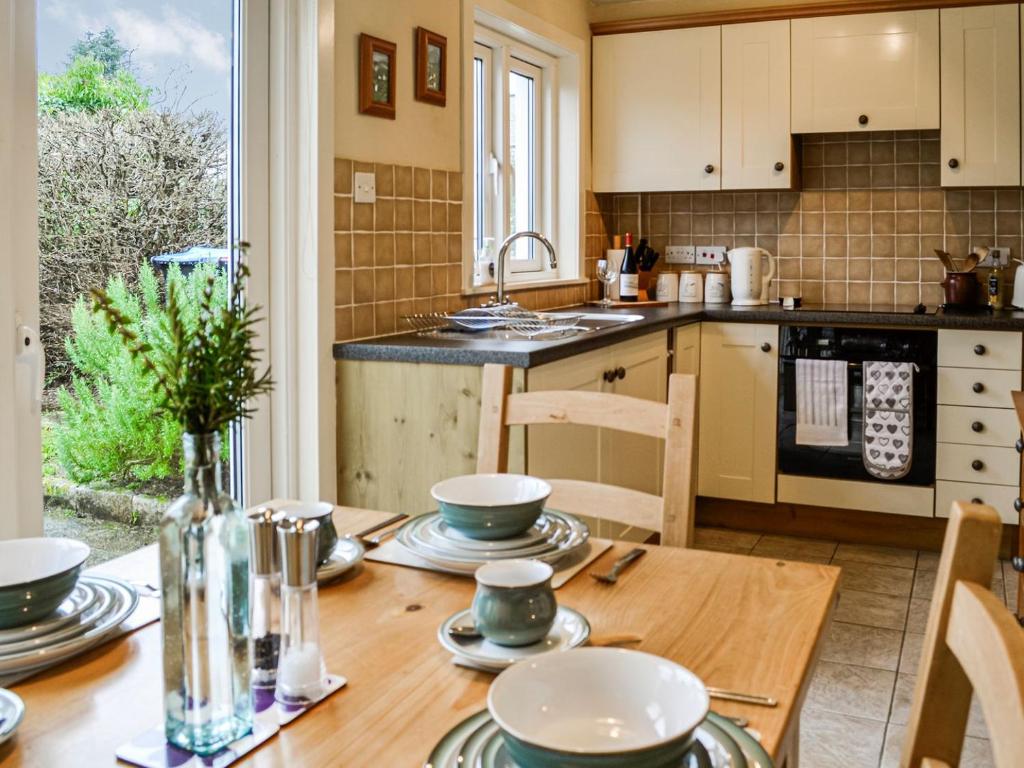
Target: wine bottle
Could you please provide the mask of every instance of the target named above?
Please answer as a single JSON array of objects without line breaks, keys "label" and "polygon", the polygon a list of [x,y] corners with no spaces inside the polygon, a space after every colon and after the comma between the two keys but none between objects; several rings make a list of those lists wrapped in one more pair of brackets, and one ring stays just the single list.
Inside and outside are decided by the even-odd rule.
[{"label": "wine bottle", "polygon": [[632,247],[632,234],[627,232],[625,236],[625,252],[623,257],[619,280],[619,297],[621,301],[630,302],[638,302],[639,280],[639,268],[637,259]]}]

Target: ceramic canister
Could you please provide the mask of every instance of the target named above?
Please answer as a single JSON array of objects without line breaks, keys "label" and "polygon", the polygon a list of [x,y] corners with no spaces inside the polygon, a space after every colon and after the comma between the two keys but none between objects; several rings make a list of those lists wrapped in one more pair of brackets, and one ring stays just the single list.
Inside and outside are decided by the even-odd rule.
[{"label": "ceramic canister", "polygon": [[729,274],[723,271],[707,272],[705,279],[704,303],[711,304],[721,304],[730,302],[731,298],[730,291],[730,282]]},{"label": "ceramic canister", "polygon": [[663,301],[674,302],[678,301],[679,281],[677,274],[670,272],[663,272],[658,275],[656,286],[656,297],[658,301]]},{"label": "ceramic canister", "polygon": [[547,636],[556,616],[557,606],[551,582],[553,570],[549,564],[536,560],[514,559],[486,563],[475,572],[477,588],[472,605],[473,620],[478,631],[489,641],[502,646],[522,646],[538,642]]},{"label": "ceramic canister", "polygon": [[702,303],[704,300],[704,290],[703,275],[698,272],[684,272],[680,274],[679,289],[679,303]]}]

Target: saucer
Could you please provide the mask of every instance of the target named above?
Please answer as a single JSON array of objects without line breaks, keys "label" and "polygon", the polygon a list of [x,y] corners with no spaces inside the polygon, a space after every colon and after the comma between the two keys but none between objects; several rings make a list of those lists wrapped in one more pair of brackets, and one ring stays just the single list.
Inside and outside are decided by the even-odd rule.
[{"label": "saucer", "polygon": [[546,638],[531,645],[512,647],[498,645],[484,638],[454,638],[447,633],[452,626],[472,625],[472,610],[466,609],[455,614],[442,623],[438,630],[438,638],[443,647],[455,656],[492,671],[498,672],[517,662],[543,653],[568,650],[584,644],[590,637],[590,626],[586,618],[578,612],[565,606],[559,606],[554,623]]},{"label": "saucer", "polygon": [[365,549],[361,542],[354,538],[340,537],[335,545],[327,561],[317,569],[317,584],[323,584],[336,578],[348,571],[361,561],[365,553]]},{"label": "saucer", "polygon": [[0,744],[4,743],[14,735],[24,715],[25,707],[21,698],[12,691],[0,687]]}]

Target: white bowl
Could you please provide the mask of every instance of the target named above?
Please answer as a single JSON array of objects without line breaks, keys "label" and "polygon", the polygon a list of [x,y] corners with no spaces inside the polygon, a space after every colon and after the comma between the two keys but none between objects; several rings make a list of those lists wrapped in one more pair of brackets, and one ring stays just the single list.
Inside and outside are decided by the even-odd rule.
[{"label": "white bowl", "polygon": [[90,554],[90,548],[85,544],[74,539],[38,537],[0,541],[0,588],[19,586],[46,579],[62,574],[82,565]]},{"label": "white bowl", "polygon": [[461,506],[482,507],[494,507],[536,503],[543,503],[553,491],[550,484],[540,478],[524,475],[495,473],[497,474],[475,474],[453,477],[436,483],[431,489],[431,496],[439,502]]},{"label": "white bowl", "polygon": [[519,663],[499,674],[488,692],[488,706],[492,716],[503,732],[514,761],[538,766],[573,765],[599,766],[676,765],[688,747],[694,730],[706,718],[710,700],[702,681],[686,668],[666,659],[637,651],[609,648],[581,648],[558,654],[541,655]]}]

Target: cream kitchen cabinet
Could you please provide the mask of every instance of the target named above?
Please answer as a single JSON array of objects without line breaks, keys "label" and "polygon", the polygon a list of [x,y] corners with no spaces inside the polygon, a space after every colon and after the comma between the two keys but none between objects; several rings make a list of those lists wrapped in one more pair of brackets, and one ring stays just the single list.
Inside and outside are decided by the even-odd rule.
[{"label": "cream kitchen cabinet", "polygon": [[928,10],[792,19],[792,129],[794,133],[915,129],[935,129],[940,127],[939,11]]},{"label": "cream kitchen cabinet", "polygon": [[717,190],[721,185],[721,27],[710,27],[602,36],[593,38],[592,83],[593,189],[598,192]]},{"label": "cream kitchen cabinet", "polygon": [[703,496],[769,503],[775,502],[778,341],[778,327],[773,325],[703,322],[701,326],[698,493]]},{"label": "cream kitchen cabinet", "polygon": [[946,187],[995,186],[1021,186],[1021,127],[1019,6],[1002,4],[998,5],[941,9],[941,184]]},{"label": "cream kitchen cabinet", "polygon": [[727,25],[722,28],[722,189],[792,188],[794,164],[790,119],[790,21],[773,21]]},{"label": "cream kitchen cabinet", "polygon": [[[574,425],[529,426],[527,433],[527,472],[539,476],[596,481],[658,494],[661,489],[663,443],[655,438]],[[526,391],[559,390],[604,391],[663,402],[667,399],[667,334],[659,332],[527,370]]]},{"label": "cream kitchen cabinet", "polygon": [[694,323],[677,328],[674,332],[673,359],[673,373],[678,373],[700,375],[700,365],[701,323]]}]

